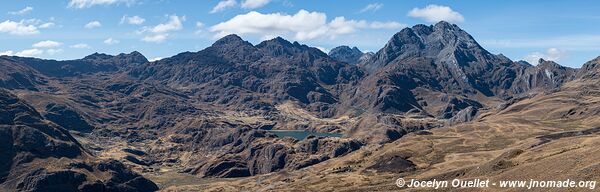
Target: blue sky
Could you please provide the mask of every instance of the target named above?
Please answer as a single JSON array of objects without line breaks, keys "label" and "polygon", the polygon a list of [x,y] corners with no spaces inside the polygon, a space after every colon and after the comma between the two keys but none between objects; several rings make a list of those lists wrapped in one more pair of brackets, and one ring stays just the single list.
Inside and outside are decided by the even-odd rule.
[{"label": "blue sky", "polygon": [[365,51],[378,51],[392,35],[405,27],[421,23],[430,24],[440,20],[446,20],[455,23],[468,32],[485,48],[494,53],[502,53],[514,60],[536,60],[540,57],[556,61],[564,66],[580,67],[583,63],[600,55],[600,14],[597,10],[600,6],[599,1],[510,1],[477,1],[473,0],[451,1],[336,0],[321,1],[303,0],[211,0],[193,1],[171,0],[0,0],[0,54],[28,56],[56,59],[76,59],[95,52],[114,54],[124,52],[139,51],[150,59],[169,57],[183,51],[198,51],[210,45],[218,38],[229,33],[236,33],[255,44],[263,40],[279,36],[294,41],[328,50],[339,45],[355,46]]}]

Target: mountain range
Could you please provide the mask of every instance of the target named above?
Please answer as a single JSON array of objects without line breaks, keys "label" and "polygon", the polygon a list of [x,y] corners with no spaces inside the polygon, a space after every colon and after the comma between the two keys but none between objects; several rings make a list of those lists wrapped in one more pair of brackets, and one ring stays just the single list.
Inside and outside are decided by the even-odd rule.
[{"label": "mountain range", "polygon": [[[341,46],[325,53],[318,49],[279,37],[254,45],[235,35],[225,36],[202,51],[181,53],[171,57],[150,62],[139,52],[115,55],[95,53],[81,59],[60,61],[0,55],[0,137],[4,141],[0,145],[0,189],[11,191],[180,191],[199,189],[229,191],[260,189],[282,190],[301,189],[308,190],[331,189],[380,191],[395,190],[394,178],[400,176],[434,178],[492,176],[506,179],[506,172],[543,177],[542,167],[558,166],[552,158],[571,159],[573,154],[581,155],[582,161],[565,161],[565,176],[600,179],[597,150],[593,146],[599,142],[596,116],[600,111],[600,94],[594,89],[599,81],[600,57],[586,63],[579,70],[541,59],[534,65],[488,52],[470,35],[456,25],[443,21],[432,25],[418,25],[400,30],[376,53],[364,53],[355,47]],[[278,131],[292,130],[314,133],[333,133],[343,137],[308,136],[304,139],[277,136]],[[240,178],[232,185],[219,178]]]}]

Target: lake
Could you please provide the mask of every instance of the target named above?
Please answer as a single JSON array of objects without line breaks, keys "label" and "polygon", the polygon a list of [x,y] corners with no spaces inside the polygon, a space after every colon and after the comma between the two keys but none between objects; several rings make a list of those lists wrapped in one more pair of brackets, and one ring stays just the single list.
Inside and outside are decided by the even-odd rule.
[{"label": "lake", "polygon": [[341,137],[342,135],[343,134],[335,133],[329,133],[317,132],[298,130],[269,130],[269,132],[274,133],[276,136],[281,138],[286,137],[290,137],[294,138],[298,140],[302,140],[309,136],[309,135],[313,135],[319,137]]}]

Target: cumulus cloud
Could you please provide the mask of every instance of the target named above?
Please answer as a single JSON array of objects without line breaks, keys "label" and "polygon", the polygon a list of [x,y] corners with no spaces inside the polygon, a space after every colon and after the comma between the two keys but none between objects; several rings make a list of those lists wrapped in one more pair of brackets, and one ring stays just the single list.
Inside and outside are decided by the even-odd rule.
[{"label": "cumulus cloud", "polygon": [[45,51],[47,52],[46,53],[49,55],[55,55],[63,52],[63,49],[49,49]]},{"label": "cumulus cloud", "polygon": [[538,64],[539,59],[549,60],[557,62],[559,61],[567,55],[565,51],[557,48],[548,48],[544,53],[540,52],[534,52],[524,56],[523,60],[527,61],[531,64]]},{"label": "cumulus cloud", "polygon": [[7,14],[14,15],[23,15],[28,13],[32,11],[33,11],[33,7],[28,6],[18,11],[10,12]]},{"label": "cumulus cloud", "polygon": [[270,0],[245,0],[241,2],[241,7],[247,9],[254,9],[262,7],[270,3]]},{"label": "cumulus cloud", "polygon": [[370,27],[374,29],[397,29],[406,27],[406,25],[398,22],[383,22],[375,21],[370,24]]},{"label": "cumulus cloud", "polygon": [[600,47],[600,35],[594,34],[578,34],[574,35],[559,36],[549,37],[528,38],[524,39],[485,39],[480,42],[484,47],[507,48],[523,48],[546,49],[549,47],[560,47],[561,49],[579,51],[597,51]]},{"label": "cumulus cloud", "polygon": [[153,62],[156,61],[163,59],[162,57],[154,57],[156,58],[152,58],[147,61]]},{"label": "cumulus cloud", "polygon": [[75,44],[70,46],[71,48],[82,49],[87,49],[92,48],[88,45],[83,43],[78,43],[80,44]]},{"label": "cumulus cloud", "polygon": [[424,8],[413,8],[410,12],[409,10],[408,16],[423,19],[428,22],[437,22],[441,21],[456,22],[463,22],[464,18],[459,12],[453,11],[450,7],[432,4],[427,6]]},{"label": "cumulus cloud", "polygon": [[14,54],[15,56],[26,57],[35,57],[40,55],[44,53],[44,51],[39,49],[33,48],[35,49],[28,49],[17,52]]},{"label": "cumulus cloud", "polygon": [[43,24],[42,24],[38,26],[40,29],[44,29],[54,27],[55,25],[56,24],[52,22],[48,22]]},{"label": "cumulus cloud", "polygon": [[103,41],[103,43],[110,45],[117,44],[121,41],[118,41],[118,40],[111,38],[109,38]]},{"label": "cumulus cloud", "polygon": [[6,50],[8,51],[4,51],[0,52],[0,56],[5,56],[3,55],[7,56],[11,56],[15,54],[14,53],[12,50]]},{"label": "cumulus cloud", "polygon": [[159,24],[153,27],[148,31],[150,31],[154,33],[165,33],[167,32],[180,30],[184,27],[183,26],[182,22],[185,21],[185,16],[181,17],[179,17],[176,15],[171,15],[170,17],[169,15],[169,20],[168,22]]},{"label": "cumulus cloud", "polygon": [[215,13],[220,12],[226,9],[236,6],[237,4],[236,0],[222,0],[209,12],[211,13]]},{"label": "cumulus cloud", "polygon": [[128,5],[135,3],[135,0],[71,0],[68,5],[69,8],[82,9],[87,8],[98,5],[109,5],[121,3],[124,3]]},{"label": "cumulus cloud", "polygon": [[126,15],[124,15],[121,20],[120,23],[120,24],[127,23],[133,25],[140,25],[144,23],[145,21],[145,19],[139,16],[134,16],[130,17]]},{"label": "cumulus cloud", "polygon": [[103,25],[98,21],[92,21],[88,23],[87,23],[84,27],[88,29],[91,29],[100,27]]},{"label": "cumulus cloud", "polygon": [[202,32],[205,25],[203,24],[205,23],[200,22],[196,22],[196,31],[195,33],[197,34]]},{"label": "cumulus cloud", "polygon": [[34,44],[32,46],[36,48],[44,48],[57,47],[62,45],[64,43],[53,41],[48,40],[44,41],[41,41]]},{"label": "cumulus cloud", "polygon": [[244,14],[238,15],[227,21],[211,26],[209,30],[216,33],[215,37],[221,37],[232,33],[239,34],[253,34],[260,35],[264,38],[267,37],[291,35],[291,37],[297,40],[307,40],[322,37],[334,38],[338,35],[352,33],[358,29],[369,28],[373,29],[390,28],[399,28],[405,25],[395,22],[370,22],[363,20],[348,20],[343,17],[337,17],[327,23],[327,17],[325,13],[317,12],[309,12],[305,10],[299,10],[296,14],[292,15],[281,13],[262,14],[254,11]]},{"label": "cumulus cloud", "polygon": [[145,42],[160,43],[166,40],[168,35],[169,34],[158,34],[154,35],[150,35],[146,36],[141,40]]},{"label": "cumulus cloud", "polygon": [[328,49],[323,47],[317,46],[314,47],[325,53],[329,53],[331,51]]},{"label": "cumulus cloud", "polygon": [[169,20],[167,22],[158,24],[158,25],[151,27],[146,27],[137,33],[144,34],[146,34],[141,40],[145,42],[160,43],[165,41],[170,34],[169,33],[174,31],[178,31],[182,29],[183,29],[183,23],[186,19],[185,16],[180,17],[176,15],[172,15],[168,16]]},{"label": "cumulus cloud", "polygon": [[381,3],[372,3],[374,4],[369,4],[360,10],[359,12],[364,13],[362,12],[367,12],[371,11],[374,12],[382,8],[383,6],[383,4]]},{"label": "cumulus cloud", "polygon": [[20,36],[27,35],[32,35],[39,34],[39,30],[38,29],[35,25],[31,24],[27,21],[21,20],[23,21],[17,22],[9,20],[0,23],[0,33],[7,33],[13,35],[22,35]]}]

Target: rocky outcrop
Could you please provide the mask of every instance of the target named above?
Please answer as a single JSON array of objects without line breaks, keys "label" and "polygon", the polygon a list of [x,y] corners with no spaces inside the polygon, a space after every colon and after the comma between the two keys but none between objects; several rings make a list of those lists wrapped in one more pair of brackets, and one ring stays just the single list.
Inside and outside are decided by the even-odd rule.
[{"label": "rocky outcrop", "polygon": [[552,61],[548,61],[540,59],[536,66],[532,66],[525,68],[518,73],[516,79],[514,80],[510,90],[513,93],[517,94],[535,90],[548,90],[560,87],[563,84],[574,79],[576,75],[576,70],[572,68],[562,66]]},{"label": "rocky outcrop", "polygon": [[552,62],[543,61],[537,66],[527,65],[512,61],[504,56],[491,54],[479,45],[473,37],[455,25],[443,21],[431,26],[416,25],[411,28],[405,28],[393,36],[388,43],[365,63],[361,64],[370,74],[355,87],[348,90],[347,94],[346,105],[341,105],[344,111],[350,111],[354,108],[367,109],[378,112],[401,114],[413,113],[440,118],[451,118],[459,111],[465,108],[453,109],[447,107],[452,99],[441,100],[438,98],[464,98],[471,100],[474,108],[480,108],[483,101],[478,101],[477,95],[481,95],[503,99],[532,90],[546,90],[555,88],[572,79],[576,70],[560,66]]},{"label": "rocky outcrop", "polygon": [[88,154],[74,138],[65,130],[45,120],[36,110],[8,92],[0,89],[0,138],[3,142],[0,142],[0,189],[11,191],[154,191],[158,189],[154,183],[129,170],[122,164],[116,161],[109,161],[99,160]]},{"label": "rocky outcrop", "polygon": [[22,89],[27,90],[38,91],[40,86],[47,84],[47,80],[40,74],[35,70],[18,61],[6,56],[0,56],[0,88],[11,89]]},{"label": "rocky outcrop", "polygon": [[450,124],[455,124],[467,122],[472,121],[476,116],[478,111],[477,108],[476,108],[472,106],[468,106],[467,108],[461,110],[449,120]]},{"label": "rocky outcrop", "polygon": [[347,46],[339,46],[334,48],[328,53],[329,57],[330,57],[336,60],[350,64],[356,64],[360,63],[360,61],[365,59],[367,58],[362,58],[365,54],[356,47],[351,48]]},{"label": "rocky outcrop", "polygon": [[82,132],[92,132],[93,128],[85,119],[72,109],[64,105],[60,104],[51,103],[51,104],[46,105],[46,109],[44,115],[43,113],[43,117],[59,125],[68,130],[72,130]]},{"label": "rocky outcrop", "polygon": [[300,141],[290,138],[275,138],[274,135],[263,130],[246,129],[238,129],[232,135],[236,137],[216,137],[212,134],[203,136],[210,140],[202,139],[206,144],[199,145],[206,145],[215,140],[229,140],[223,138],[233,138],[228,142],[221,142],[218,148],[224,151],[222,154],[216,156],[212,159],[202,160],[197,163],[188,163],[191,165],[201,165],[196,167],[190,167],[189,172],[206,177],[240,177],[268,173],[283,170],[295,170],[310,166],[329,159],[345,155],[359,149],[364,144],[352,139],[346,139],[326,137],[316,137],[312,136]]},{"label": "rocky outcrop", "polygon": [[600,56],[585,63],[577,72],[576,77],[580,79],[587,80],[591,80],[598,79],[600,75]]},{"label": "rocky outcrop", "polygon": [[269,110],[276,104],[286,101],[297,101],[311,111],[318,112],[320,116],[331,116],[335,114],[334,107],[339,101],[341,90],[356,83],[363,76],[363,72],[356,67],[332,59],[318,49],[294,42],[289,42],[279,37],[274,39],[265,41],[255,46],[234,35],[229,35],[217,41],[211,46],[201,51],[193,53],[184,53],[158,61],[135,67],[128,73],[133,77],[146,81],[157,82],[174,87],[187,92],[194,93],[203,101],[223,105],[227,107]]},{"label": "rocky outcrop", "polygon": [[106,72],[113,72],[130,68],[130,67],[148,62],[148,61],[143,55],[138,52],[133,52],[129,54],[120,54],[115,56],[97,53],[87,56],[82,59],[61,61],[32,58],[14,57],[10,57],[10,58],[23,63],[45,75],[53,77],[69,77],[88,74],[92,74]]}]

